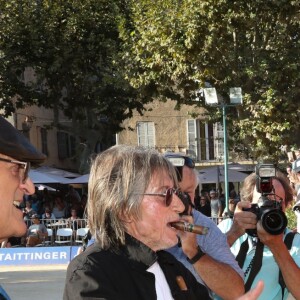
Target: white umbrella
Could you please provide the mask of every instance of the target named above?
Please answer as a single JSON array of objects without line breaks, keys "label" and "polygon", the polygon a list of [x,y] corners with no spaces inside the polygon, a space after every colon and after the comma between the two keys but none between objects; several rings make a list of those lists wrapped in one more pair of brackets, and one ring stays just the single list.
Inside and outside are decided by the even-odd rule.
[{"label": "white umbrella", "polygon": [[45,189],[47,189],[49,191],[57,191],[56,189],[46,185],[42,184],[35,184],[35,186],[39,189],[37,190],[41,191]]},{"label": "white umbrella", "polygon": [[66,179],[64,177],[52,175],[47,174],[40,172],[36,170],[30,170],[29,172],[29,176],[34,184],[38,184],[57,183],[61,183],[63,184]]},{"label": "white umbrella", "polygon": [[[214,183],[225,182],[224,167],[213,167],[211,168],[207,168],[199,171],[198,179],[201,184],[210,183]],[[242,182],[249,175],[244,173],[229,169],[228,170],[228,182]]]},{"label": "white umbrella", "polygon": [[89,179],[89,174],[84,174],[86,175],[83,175],[73,179],[66,179],[65,183],[68,184],[81,184],[88,183]]},{"label": "white umbrella", "polygon": [[35,170],[45,174],[50,175],[52,175],[64,177],[72,177],[74,178],[80,176],[80,174],[66,171],[61,169],[56,168],[47,166],[42,166],[38,168]]}]

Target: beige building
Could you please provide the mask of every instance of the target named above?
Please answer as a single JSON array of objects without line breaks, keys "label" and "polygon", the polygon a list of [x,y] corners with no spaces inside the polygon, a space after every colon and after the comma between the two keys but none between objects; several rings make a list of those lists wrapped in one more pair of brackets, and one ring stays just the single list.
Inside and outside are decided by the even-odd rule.
[{"label": "beige building", "polygon": [[139,145],[157,148],[162,153],[166,151],[179,152],[187,153],[195,159],[198,165],[203,164],[212,164],[219,163],[223,158],[223,127],[219,124],[209,124],[205,119],[204,109],[195,106],[183,105],[177,110],[175,101],[168,100],[167,102],[154,101],[153,103],[147,105],[147,110],[142,117],[136,111],[131,119],[126,120],[123,124],[125,130],[117,135],[117,144]]},{"label": "beige building", "polygon": [[[76,171],[78,167],[78,163],[75,158],[78,144],[74,135],[70,134],[71,130],[67,130],[71,125],[71,121],[60,112],[55,113],[53,109],[47,109],[43,107],[31,106],[23,109],[16,109],[16,112],[11,116],[7,118],[10,123],[24,134],[36,148],[46,155],[47,158],[43,165],[45,165],[68,170],[72,170]],[[27,68],[21,78],[25,83],[26,85],[33,86],[35,85],[35,77],[32,68]],[[54,126],[55,119],[57,123],[61,124],[60,128],[65,128],[63,129],[58,129]],[[35,87],[39,89],[44,87]]]},{"label": "beige building", "polygon": [[[74,136],[65,130],[59,130],[55,127],[53,127],[54,115],[53,110],[47,109],[40,107],[33,106],[22,109],[18,109],[9,120],[12,124],[26,136],[35,147],[45,154],[47,158],[43,165],[51,166],[63,169],[76,170],[76,164],[73,158],[75,157],[76,151],[76,140]],[[69,120],[62,115],[59,118],[59,122],[65,125],[71,124],[70,120]]]}]

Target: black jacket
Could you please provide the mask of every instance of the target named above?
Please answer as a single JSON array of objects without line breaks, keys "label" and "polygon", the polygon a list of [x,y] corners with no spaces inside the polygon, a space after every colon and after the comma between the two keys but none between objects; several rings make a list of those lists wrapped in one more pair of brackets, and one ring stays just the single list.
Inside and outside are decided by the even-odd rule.
[{"label": "black jacket", "polygon": [[[132,237],[126,236],[126,245],[116,249],[102,250],[97,243],[90,247],[84,252],[72,260],[68,267],[64,293],[64,300],[89,299],[124,300],[152,300],[157,299],[155,287],[155,275],[146,271],[156,260],[164,273],[170,288],[172,295],[175,300],[203,300],[210,299],[206,287],[197,282],[193,275],[174,257],[170,254],[164,251],[153,252],[152,250]],[[182,276],[187,286],[187,291],[182,291],[179,287],[176,281],[176,276]]]}]

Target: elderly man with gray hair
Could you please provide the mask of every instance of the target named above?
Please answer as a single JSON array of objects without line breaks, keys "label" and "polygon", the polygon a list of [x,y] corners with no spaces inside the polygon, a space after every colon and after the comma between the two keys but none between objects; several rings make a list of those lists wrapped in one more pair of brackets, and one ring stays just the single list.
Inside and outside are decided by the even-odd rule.
[{"label": "elderly man with gray hair", "polygon": [[[178,299],[210,299],[206,287],[197,282],[193,275],[175,258],[164,250],[176,244],[178,234],[183,241],[188,234],[190,242],[193,238],[195,242],[185,246],[186,257],[190,259],[197,255],[196,238],[194,233],[179,231],[172,226],[173,222],[183,221],[180,214],[185,208],[178,196],[177,179],[174,167],[169,161],[155,150],[119,145],[111,148],[98,155],[93,162],[91,168],[88,191],[88,219],[90,230],[97,242],[72,260],[68,267],[64,293],[64,299],[118,299],[127,300]],[[257,289],[246,295],[241,300],[255,300],[262,288],[261,282]]]}]

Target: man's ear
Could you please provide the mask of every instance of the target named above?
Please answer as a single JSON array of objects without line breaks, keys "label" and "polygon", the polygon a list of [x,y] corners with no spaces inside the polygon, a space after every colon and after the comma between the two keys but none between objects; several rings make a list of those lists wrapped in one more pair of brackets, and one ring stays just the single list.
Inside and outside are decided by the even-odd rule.
[{"label": "man's ear", "polygon": [[134,220],[133,216],[130,214],[129,213],[127,210],[124,210],[124,212],[123,210],[119,216],[120,220],[126,224],[127,223],[132,223]]}]

